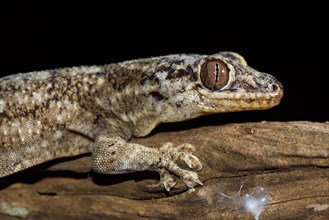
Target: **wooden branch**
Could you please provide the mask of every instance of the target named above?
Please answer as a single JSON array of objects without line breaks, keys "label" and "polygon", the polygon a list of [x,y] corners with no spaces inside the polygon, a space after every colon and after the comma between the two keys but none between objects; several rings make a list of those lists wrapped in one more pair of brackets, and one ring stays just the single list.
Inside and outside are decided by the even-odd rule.
[{"label": "wooden branch", "polygon": [[[0,219],[110,219],[255,219],[255,215],[244,204],[245,200],[264,198],[263,206],[259,208],[260,219],[329,219],[329,123],[293,122],[262,122],[258,123],[230,124],[216,127],[212,126],[174,132],[162,132],[146,138],[131,140],[134,142],[156,147],[160,146],[164,143],[170,141],[177,145],[186,142],[193,144],[196,148],[195,154],[202,160],[203,170],[197,174],[204,183],[204,187],[197,187],[194,192],[187,191],[185,187],[181,182],[169,193],[162,191],[150,191],[145,185],[157,182],[158,177],[156,173],[148,172],[109,176],[90,173],[90,156],[86,155],[77,159],[68,161],[55,161],[0,179]],[[240,196],[237,195],[242,185]]]}]

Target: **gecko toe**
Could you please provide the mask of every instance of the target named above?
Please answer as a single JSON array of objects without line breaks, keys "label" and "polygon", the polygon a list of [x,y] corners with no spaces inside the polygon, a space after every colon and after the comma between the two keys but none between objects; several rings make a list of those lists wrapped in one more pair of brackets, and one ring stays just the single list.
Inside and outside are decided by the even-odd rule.
[{"label": "gecko toe", "polygon": [[160,169],[159,171],[160,177],[160,181],[156,184],[148,185],[147,187],[151,189],[163,188],[167,191],[169,192],[177,183],[176,179],[166,170],[164,169]]},{"label": "gecko toe", "polygon": [[191,154],[189,154],[183,153],[180,157],[180,159],[186,163],[189,168],[195,170],[200,171],[202,169],[202,165],[199,159],[195,156]]},{"label": "gecko toe", "polygon": [[202,169],[202,165],[199,159],[194,155],[192,154],[196,151],[195,150],[194,146],[188,143],[185,143],[180,145],[176,148],[178,152],[178,158],[186,163],[187,166],[191,169],[199,171]]},{"label": "gecko toe", "polygon": [[185,171],[185,173],[181,178],[186,185],[187,187],[192,188],[193,188],[198,185],[202,186],[203,184],[198,178],[198,174],[197,174],[194,172],[189,171]]},{"label": "gecko toe", "polygon": [[[202,165],[200,161],[196,156],[192,154],[196,149],[190,144],[186,143],[182,144],[177,147],[173,147],[172,143],[165,143],[159,150],[161,155],[157,166],[158,167],[162,183],[164,188],[168,191],[176,184],[172,178],[169,174],[169,172],[173,173],[182,179],[182,180],[188,188],[193,188],[198,185],[203,185],[199,179],[197,173],[187,170],[181,168],[176,164],[176,160],[180,160],[184,162],[190,169],[199,171],[202,169]],[[162,171],[166,170],[167,172]]]},{"label": "gecko toe", "polygon": [[194,146],[188,143],[184,143],[176,147],[179,151],[190,152],[188,153],[193,153],[195,150]]}]

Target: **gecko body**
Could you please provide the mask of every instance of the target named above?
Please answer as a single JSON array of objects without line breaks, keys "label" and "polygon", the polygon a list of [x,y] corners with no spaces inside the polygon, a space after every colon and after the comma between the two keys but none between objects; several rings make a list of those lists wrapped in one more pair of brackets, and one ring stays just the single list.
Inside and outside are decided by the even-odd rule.
[{"label": "gecko body", "polygon": [[[170,142],[157,149],[127,142],[133,137],[142,137],[148,134],[160,123],[189,120],[205,114],[225,112],[266,109],[278,105],[284,92],[281,84],[271,75],[259,72],[248,66],[241,55],[231,52],[222,52],[212,55],[182,54],[140,59],[100,66],[88,66],[65,68],[12,75],[0,79],[0,178],[52,159],[92,152],[92,167],[97,172],[105,174],[125,173],[151,169],[160,173],[160,185],[169,191],[176,183],[170,174],[178,175],[189,188],[202,184],[194,170],[201,170],[202,166],[198,158],[193,155],[194,147],[187,143],[174,148]],[[178,159],[183,160],[191,170],[181,169],[176,163]]]}]

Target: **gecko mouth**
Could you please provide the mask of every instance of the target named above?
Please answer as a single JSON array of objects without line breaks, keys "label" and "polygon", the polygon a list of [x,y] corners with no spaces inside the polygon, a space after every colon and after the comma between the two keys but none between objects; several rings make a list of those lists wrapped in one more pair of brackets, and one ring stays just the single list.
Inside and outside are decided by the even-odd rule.
[{"label": "gecko mouth", "polygon": [[271,95],[264,96],[264,97],[253,94],[252,98],[240,97],[219,98],[213,97],[203,97],[200,105],[199,106],[200,110],[205,113],[209,113],[232,112],[240,111],[257,110],[262,110],[271,108],[279,104],[283,95],[282,89],[279,93]]}]

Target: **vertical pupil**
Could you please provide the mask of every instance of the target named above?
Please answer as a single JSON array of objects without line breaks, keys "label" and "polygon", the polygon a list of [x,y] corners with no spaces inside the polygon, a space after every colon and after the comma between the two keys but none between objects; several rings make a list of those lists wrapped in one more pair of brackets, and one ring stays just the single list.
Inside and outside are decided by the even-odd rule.
[{"label": "vertical pupil", "polygon": [[216,64],[216,69],[215,67],[216,73],[215,82],[217,83],[218,82],[219,72],[219,66],[217,62]]},{"label": "vertical pupil", "polygon": [[226,86],[228,84],[229,80],[229,69],[227,65],[222,61],[219,59],[215,59],[213,60],[209,60],[203,63],[200,70],[200,78],[202,83],[207,89],[214,90],[219,90]]}]

